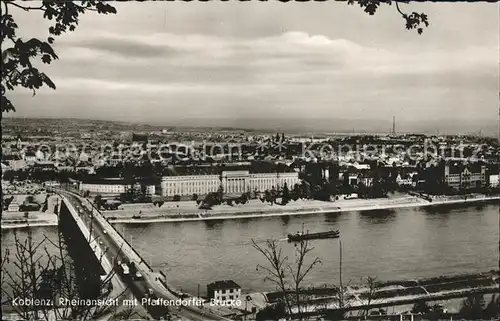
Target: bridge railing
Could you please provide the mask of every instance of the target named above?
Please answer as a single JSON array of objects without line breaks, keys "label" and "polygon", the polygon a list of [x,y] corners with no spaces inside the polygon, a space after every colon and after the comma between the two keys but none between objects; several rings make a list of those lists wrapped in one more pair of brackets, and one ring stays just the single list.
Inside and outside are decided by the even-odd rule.
[{"label": "bridge railing", "polygon": [[90,231],[76,212],[65,196],[62,195],[63,201],[65,201],[70,212],[77,225],[85,238],[89,242],[89,246],[93,252],[100,263],[104,270],[107,275],[113,272],[112,265],[106,259],[104,253],[98,243],[96,239],[92,239],[92,236]]},{"label": "bridge railing", "polygon": [[[149,272],[153,272],[153,270],[146,261],[142,259],[142,258],[137,252],[131,245],[115,227],[108,222],[97,207],[89,200],[77,194],[78,197],[84,199],[92,209],[94,213],[94,210],[98,215],[94,216],[99,222],[103,228],[105,228],[115,234],[114,236],[118,238],[117,240],[121,240],[132,252],[133,256],[135,256],[135,260],[139,264],[144,264],[147,268]],[[65,192],[76,194],[70,190],[59,189]],[[58,188],[53,188],[54,191],[57,192]],[[121,249],[124,253],[123,249]]]},{"label": "bridge railing", "polygon": [[85,199],[89,205],[94,209],[92,210],[96,212],[100,215],[94,217],[99,217],[99,220],[101,224],[105,228],[110,230],[122,241],[131,249],[136,258],[138,264],[143,264],[148,268],[149,272],[153,272],[153,270],[149,264],[144,260],[142,258],[139,254],[132,246],[123,236],[113,225],[108,222],[96,206],[90,200],[86,199]]},{"label": "bridge railing", "polygon": [[[166,289],[176,296],[179,297],[181,296],[181,293],[178,292],[174,289],[169,286],[165,281],[160,278],[159,281]],[[164,272],[160,271],[159,272],[165,279],[166,280],[167,278]]]}]

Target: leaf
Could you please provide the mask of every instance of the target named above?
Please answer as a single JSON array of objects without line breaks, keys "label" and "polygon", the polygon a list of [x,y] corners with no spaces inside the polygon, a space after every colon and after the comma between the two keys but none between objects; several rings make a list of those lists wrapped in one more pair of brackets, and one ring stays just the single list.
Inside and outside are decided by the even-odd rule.
[{"label": "leaf", "polygon": [[40,51],[43,53],[50,54],[48,55],[53,55],[55,54],[53,49],[50,45],[49,43],[45,42],[41,42],[40,45]]},{"label": "leaf", "polygon": [[116,9],[112,6],[106,3],[100,2],[99,1],[96,5],[96,9],[97,9],[99,14],[100,13],[106,14],[111,13],[116,14]]},{"label": "leaf", "polygon": [[47,64],[50,64],[51,60],[51,59],[50,55],[44,54],[41,59],[42,61],[43,62]]},{"label": "leaf", "polygon": [[0,108],[2,113],[5,112],[15,111],[15,109],[10,100],[4,95],[2,95],[1,98],[1,106]]},{"label": "leaf", "polygon": [[41,80],[50,88],[55,90],[56,88],[55,84],[52,81],[45,73],[41,73],[40,76]]},{"label": "leaf", "polygon": [[52,37],[48,37],[48,39],[47,39],[50,44],[53,44],[54,40],[54,38]]}]

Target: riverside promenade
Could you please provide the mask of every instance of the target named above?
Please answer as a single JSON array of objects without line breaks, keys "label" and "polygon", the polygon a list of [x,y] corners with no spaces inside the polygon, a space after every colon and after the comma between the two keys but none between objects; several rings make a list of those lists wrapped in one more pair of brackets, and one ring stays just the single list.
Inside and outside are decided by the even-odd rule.
[{"label": "riverside promenade", "polygon": [[500,201],[500,196],[494,196],[476,195],[468,198],[448,197],[439,197],[429,201],[422,198],[403,194],[394,198],[340,200],[329,202],[310,200],[304,200],[292,201],[286,205],[263,203],[259,200],[252,200],[248,203],[230,206],[225,204],[214,206],[212,210],[206,210],[198,209],[195,201],[171,202],[166,203],[161,207],[156,207],[152,204],[122,204],[118,210],[108,211],[102,211],[110,223],[141,223],[172,222],[252,218],[276,216],[307,215],[354,211],[387,210],[400,208],[421,207],[444,205],[474,204],[496,202]]},{"label": "riverside promenade", "polygon": [[[409,280],[376,282],[372,288],[365,284],[357,286],[346,286],[344,295],[347,305],[346,310],[351,311],[408,305],[423,301],[433,301],[448,300],[458,298],[464,298],[472,294],[485,294],[498,293],[500,284],[500,270],[491,271],[473,274],[447,275],[416,280]],[[304,289],[303,293],[307,298],[308,306],[306,310],[313,316],[319,309],[333,310],[338,309],[338,288],[334,287]],[[283,295],[279,292],[265,293],[269,303],[275,302]]]}]

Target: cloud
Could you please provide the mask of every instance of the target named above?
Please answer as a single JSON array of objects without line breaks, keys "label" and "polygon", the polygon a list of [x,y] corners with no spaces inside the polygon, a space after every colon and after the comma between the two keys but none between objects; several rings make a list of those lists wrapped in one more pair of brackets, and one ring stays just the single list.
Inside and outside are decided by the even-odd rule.
[{"label": "cloud", "polygon": [[75,38],[59,47],[61,60],[59,66],[51,70],[65,89],[82,87],[120,91],[124,88],[134,88],[132,92],[179,92],[204,93],[211,90],[231,94],[236,90],[240,92],[256,92],[269,91],[275,93],[306,87],[317,87],[320,91],[352,85],[360,90],[372,88],[374,83],[390,88],[407,86],[424,88],[433,87],[459,86],[466,88],[470,83],[471,74],[476,78],[476,83],[491,81],[491,66],[496,64],[496,48],[476,47],[457,52],[437,51],[406,52],[372,48],[344,39],[331,39],[323,35],[311,35],[304,32],[286,32],[280,35],[250,39],[195,35],[179,35],[167,33],[157,33],[144,36],[132,35],[127,36],[107,34],[95,37]]},{"label": "cloud", "polygon": [[177,51],[166,45],[158,45],[141,42],[131,39],[122,38],[102,37],[104,38],[89,39],[80,42],[74,45],[77,48],[84,48],[92,50],[102,51],[126,57],[142,58],[159,57],[164,57],[170,54],[176,54]]},{"label": "cloud", "polygon": [[293,31],[264,37],[244,38],[196,34],[153,33],[147,35],[102,33],[96,35],[82,34],[60,40],[56,49],[60,59],[51,66],[49,73],[58,87],[57,92],[46,92],[59,100],[76,105],[82,104],[80,92],[87,92],[90,97],[86,107],[101,111],[106,104],[119,104],[123,114],[141,118],[141,114],[161,115],[162,110],[168,110],[169,115],[179,117],[209,114],[213,117],[250,117],[254,114],[276,116],[283,113],[295,118],[313,115],[355,117],[361,113],[377,118],[394,113],[395,106],[416,116],[436,114],[433,110],[437,104],[448,104],[444,109],[465,115],[472,101],[489,101],[489,92],[494,92],[498,77],[494,72],[497,65],[497,47],[471,47],[461,50],[449,50],[424,48],[402,49],[375,48],[343,38],[333,39],[324,35]]}]

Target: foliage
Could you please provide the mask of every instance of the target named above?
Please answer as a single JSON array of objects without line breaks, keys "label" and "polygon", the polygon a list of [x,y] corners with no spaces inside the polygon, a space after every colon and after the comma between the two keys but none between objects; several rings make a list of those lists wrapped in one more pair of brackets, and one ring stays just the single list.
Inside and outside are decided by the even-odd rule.
[{"label": "foliage", "polygon": [[483,294],[473,294],[465,299],[462,303],[459,313],[459,317],[463,319],[469,320],[488,319],[497,318],[500,314],[500,296],[493,295],[490,301],[486,306],[486,303]]},{"label": "foliage", "polygon": [[310,245],[307,239],[295,244],[295,261],[289,263],[289,258],[283,254],[282,250],[279,246],[277,241],[273,240],[267,240],[265,247],[259,246],[252,238],[252,246],[265,257],[269,266],[257,265],[257,270],[262,269],[266,272],[265,280],[269,281],[275,284],[283,294],[283,303],[285,307],[286,314],[291,315],[295,314],[294,318],[298,320],[304,320],[305,307],[307,303],[301,294],[304,280],[307,276],[317,265],[321,264],[321,260],[317,257],[314,258],[307,263],[309,254],[315,249]]},{"label": "foliage", "polygon": [[3,203],[2,206],[3,204],[2,208],[4,211],[8,209],[9,206],[12,202],[14,198],[14,196],[10,196],[10,197],[3,199],[2,198]]},{"label": "foliage", "polygon": [[[2,45],[1,93],[1,112],[15,111],[15,107],[6,96],[7,91],[11,91],[18,87],[30,89],[35,96],[36,90],[44,86],[55,89],[55,85],[47,75],[34,65],[35,59],[38,58],[43,64],[48,64],[59,58],[52,47],[56,37],[68,31],[74,31],[79,21],[80,16],[90,11],[94,11],[100,14],[116,13],[116,9],[105,1],[86,0],[79,2],[56,0],[44,0],[40,2],[35,2],[37,6],[29,6],[13,0],[2,0],[2,6],[0,42]],[[16,33],[19,26],[11,13],[13,8],[21,9],[25,11],[40,11],[45,19],[52,21],[51,25],[48,30],[50,36],[43,40],[32,38],[27,40],[19,38]]]},{"label": "foliage", "polygon": [[290,191],[289,191],[287,183],[285,183],[283,187],[282,194],[282,204],[285,205],[290,201]]},{"label": "foliage", "polygon": [[264,195],[260,197],[260,199],[263,203],[266,202],[272,205],[276,203],[277,193],[276,195],[275,191],[266,190],[264,193]]},{"label": "foliage", "polygon": [[422,313],[420,314],[425,314],[430,312],[430,307],[427,303],[426,301],[419,301],[415,303],[411,311],[411,312],[415,314]]},{"label": "foliage", "polygon": [[285,303],[284,305],[283,301],[280,301],[275,304],[266,306],[266,307],[259,311],[256,316],[256,320],[259,321],[273,320],[277,320],[281,319],[286,316]]},{"label": "foliage", "polygon": [[49,194],[47,194],[44,201],[43,206],[41,210],[42,212],[46,212],[48,209],[48,204]]},{"label": "foliage", "polygon": [[[52,240],[45,235],[41,241],[34,240],[32,229],[28,229],[25,237],[20,237],[15,230],[14,235],[14,245],[5,248],[1,256],[1,266],[2,270],[1,277],[2,303],[10,306],[21,319],[26,320],[93,320],[101,318],[104,314],[113,313],[104,305],[58,305],[59,298],[65,298],[69,300],[82,300],[80,288],[77,284],[74,264],[68,254],[66,245],[61,234],[59,232],[57,240]],[[120,290],[113,292],[111,281],[113,273],[97,284],[98,299],[104,300],[109,299],[114,300],[122,296],[126,292]],[[50,304],[38,305],[36,310],[30,305],[19,305],[14,302],[14,298],[33,299],[47,299]],[[131,311],[125,316],[130,317]],[[127,313],[125,310],[118,313]],[[90,243],[96,240],[89,240]]]},{"label": "foliage", "polygon": [[147,190],[147,186],[144,184],[137,183],[128,187],[124,193],[120,194],[120,201],[124,202],[125,203],[148,203],[152,201],[151,196],[152,195],[149,195]]},{"label": "foliage", "polygon": [[[372,303],[373,305],[373,298],[375,297],[376,285],[376,278],[374,277],[367,277],[366,282],[366,283],[368,286],[367,301],[366,303],[369,307]],[[369,308],[368,308],[363,311],[364,312],[364,316],[367,317],[368,316]]]},{"label": "foliage", "polygon": [[30,168],[28,169],[10,170],[3,172],[3,179],[8,181],[12,183],[14,181],[23,181],[30,180],[36,182],[56,181],[61,182],[68,182],[70,178],[80,180],[84,176],[80,173],[65,171],[45,170],[41,170],[34,168]]},{"label": "foliage", "polygon": [[429,26],[428,18],[426,14],[422,13],[413,12],[409,14],[402,11],[399,5],[399,3],[404,1],[386,0],[348,0],[348,4],[351,5],[358,4],[364,11],[370,15],[374,15],[379,7],[383,4],[391,5],[394,3],[397,11],[402,17],[405,21],[405,25],[406,29],[411,30],[416,30],[418,34],[423,34],[423,28]]},{"label": "foliage", "polygon": [[491,319],[495,318],[498,319],[500,318],[500,295],[498,295],[494,294],[486,307],[483,312],[483,318],[486,319]]},{"label": "foliage", "polygon": [[104,204],[105,202],[105,199],[104,201],[101,194],[97,194],[99,195],[96,195],[94,199],[94,203],[96,206],[99,211]]}]

